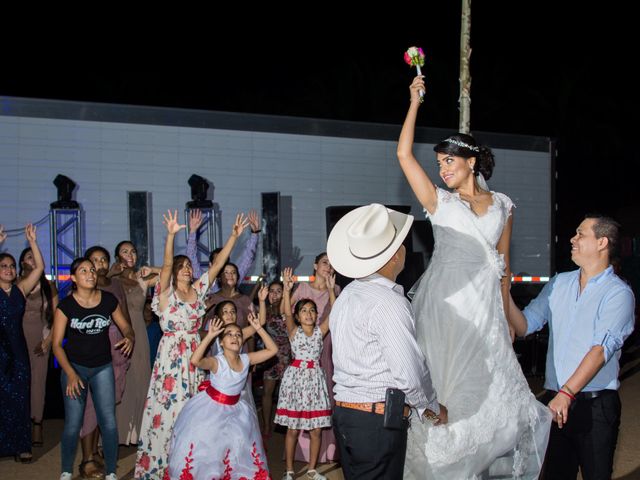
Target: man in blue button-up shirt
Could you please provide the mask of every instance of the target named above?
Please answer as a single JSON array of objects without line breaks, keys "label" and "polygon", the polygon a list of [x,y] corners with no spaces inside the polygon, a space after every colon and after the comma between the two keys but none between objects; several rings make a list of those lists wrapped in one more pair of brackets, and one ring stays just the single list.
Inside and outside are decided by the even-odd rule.
[{"label": "man in blue button-up shirt", "polygon": [[554,417],[546,462],[546,479],[576,478],[579,466],[584,479],[611,479],[614,452],[616,444],[620,419],[619,380],[619,360],[623,343],[633,330],[635,301],[630,287],[614,273],[610,261],[618,239],[618,224],[610,218],[597,215],[588,215],[580,225],[575,236],[571,239],[572,259],[580,268],[574,271],[558,274],[546,285],[538,297],[521,313],[511,299],[509,319],[518,336],[533,333],[549,323],[549,346],[547,354],[545,387],[548,391],[547,400]]}]

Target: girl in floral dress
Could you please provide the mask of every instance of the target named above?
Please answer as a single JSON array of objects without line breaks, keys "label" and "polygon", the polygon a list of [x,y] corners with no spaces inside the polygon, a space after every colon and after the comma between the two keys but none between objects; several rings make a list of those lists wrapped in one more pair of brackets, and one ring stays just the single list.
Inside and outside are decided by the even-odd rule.
[{"label": "girl in floral dress", "polygon": [[[326,319],[321,325],[315,325],[318,317],[316,303],[308,299],[302,299],[297,302],[295,308],[295,320],[291,308],[290,294],[293,284],[292,270],[288,267],[284,272],[284,313],[291,346],[295,358],[287,367],[282,380],[279,399],[274,422],[288,427],[285,443],[286,472],[282,480],[293,480],[294,474],[293,465],[296,445],[301,430],[309,431],[310,440],[309,463],[307,478],[315,480],[327,480],[324,476],[315,470],[321,443],[321,429],[331,426],[331,408],[325,375],[319,364],[322,352],[323,337],[329,332],[329,323]],[[331,305],[335,301],[334,284],[336,276],[330,276],[329,292]]]},{"label": "girl in floral dress", "polygon": [[[316,256],[313,264],[314,272],[314,280],[310,282],[299,282],[291,294],[292,305],[304,298],[314,301],[317,307],[317,324],[322,323],[330,313],[331,307],[329,289],[329,276],[336,274],[325,251]],[[334,407],[333,390],[333,376],[332,345],[331,332],[325,336],[323,341],[322,356],[320,360],[321,367],[325,375],[331,406]],[[321,449],[318,457],[320,462],[328,462],[337,460],[339,456],[336,439],[332,428],[324,428],[322,432]],[[299,461],[309,461],[310,441],[309,437],[304,431],[299,437],[295,457]],[[340,295],[340,287],[334,284],[332,290],[336,297]]]},{"label": "girl in floral dress", "polygon": [[[191,363],[199,368],[211,371],[210,378],[200,386],[200,392],[186,404],[176,422],[171,443],[169,466],[164,480],[217,479],[269,480],[269,476],[257,418],[249,404],[240,397],[246,384],[249,367],[267,360],[277,354],[277,346],[253,313],[249,313],[248,322],[264,342],[265,349],[247,354],[242,352],[243,340],[243,330],[235,323],[225,324],[218,318],[211,321],[207,335],[191,357]],[[222,333],[219,342],[223,350],[214,357],[204,357],[210,342]]]},{"label": "girl in floral dress", "polygon": [[188,362],[199,343],[198,331],[205,311],[204,298],[211,282],[217,275],[227,260],[235,242],[247,225],[244,214],[237,215],[231,235],[216,260],[202,276],[192,284],[192,271],[189,259],[184,256],[173,256],[174,236],[186,226],[177,222],[177,212],[169,213],[163,217],[168,232],[160,277],[151,306],[160,318],[160,324],[164,333],[158,348],[158,352],[153,368],[142,423],[135,470],[135,478],[154,480],[162,478],[167,465],[169,445],[173,425],[184,404],[197,392],[197,388],[205,374]]}]

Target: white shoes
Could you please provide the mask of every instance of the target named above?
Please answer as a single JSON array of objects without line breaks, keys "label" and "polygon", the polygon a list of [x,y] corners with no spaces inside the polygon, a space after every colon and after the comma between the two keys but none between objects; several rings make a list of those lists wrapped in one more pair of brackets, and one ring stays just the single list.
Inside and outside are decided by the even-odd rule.
[{"label": "white shoes", "polygon": [[118,480],[118,479],[115,473],[111,473],[111,474],[106,475],[105,480]]},{"label": "white shoes", "polygon": [[[306,474],[306,479],[311,480],[327,480],[325,476],[320,474],[315,470],[308,470]],[[281,480],[294,480],[294,472],[290,471],[286,471],[283,476]],[[111,480],[109,479],[107,478],[107,480]]]},{"label": "white shoes", "polygon": [[58,480],[72,480],[72,474],[68,472],[64,472],[60,475],[60,479]]}]

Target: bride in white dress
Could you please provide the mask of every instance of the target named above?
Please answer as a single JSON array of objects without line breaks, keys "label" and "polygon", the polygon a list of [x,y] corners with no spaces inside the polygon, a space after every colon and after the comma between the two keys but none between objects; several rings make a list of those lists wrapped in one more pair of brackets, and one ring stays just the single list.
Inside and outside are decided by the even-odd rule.
[{"label": "bride in white dress", "polygon": [[450,137],[435,146],[440,175],[451,192],[435,186],[413,154],[412,150],[417,113],[420,105],[419,91],[425,89],[423,77],[417,76],[411,86],[411,103],[401,134],[398,147],[400,166],[433,226],[435,247],[429,267],[419,283],[412,303],[416,319],[417,340],[426,357],[439,401],[448,408],[448,425],[436,426],[423,419],[412,419],[408,440],[405,479],[537,478],[544,459],[551,419],[549,409],[537,401],[531,392],[513,350],[508,324],[504,313],[510,285],[509,252],[512,224],[512,202],[505,194],[488,191],[484,177],[490,177],[494,164],[493,155],[488,147],[478,146],[472,136],[458,134]]}]

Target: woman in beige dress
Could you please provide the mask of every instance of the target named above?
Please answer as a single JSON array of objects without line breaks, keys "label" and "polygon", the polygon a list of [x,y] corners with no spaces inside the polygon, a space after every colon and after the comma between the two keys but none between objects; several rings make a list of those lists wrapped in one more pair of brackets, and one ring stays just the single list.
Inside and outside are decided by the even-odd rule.
[{"label": "woman in beige dress", "polygon": [[130,367],[127,373],[126,387],[121,401],[116,407],[116,416],[120,444],[138,444],[140,430],[151,371],[151,366],[149,360],[149,345],[143,313],[148,289],[156,284],[158,280],[158,269],[148,267],[136,268],[138,258],[136,249],[131,241],[122,241],[115,247],[115,263],[111,269],[110,275],[119,278],[124,290],[132,325],[137,339],[135,348],[132,354]]},{"label": "woman in beige dress", "polygon": [[[32,446],[37,447],[43,446],[43,433],[42,424],[45,400],[49,355],[52,341],[51,330],[53,315],[58,303],[58,293],[54,283],[48,281],[43,272],[37,285],[26,297],[26,302],[23,320],[23,330],[28,349],[31,373],[31,381],[30,396],[32,427]],[[19,258],[20,278],[26,278],[36,268],[35,262],[31,248],[25,248]]]}]

